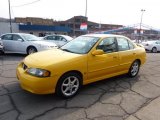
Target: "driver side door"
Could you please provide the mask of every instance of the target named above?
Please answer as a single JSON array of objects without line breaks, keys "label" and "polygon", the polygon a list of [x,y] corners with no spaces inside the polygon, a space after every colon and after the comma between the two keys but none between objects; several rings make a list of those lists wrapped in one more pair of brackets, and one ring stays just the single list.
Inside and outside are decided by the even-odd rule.
[{"label": "driver side door", "polygon": [[100,44],[96,46],[96,49],[100,49],[104,51],[104,54],[100,55],[92,56],[94,55],[90,54],[88,56],[88,79],[89,81],[87,82],[92,82],[97,80],[98,79],[100,80],[105,78],[110,77],[115,74],[119,72],[119,56],[117,48],[117,43],[115,38],[113,37],[108,37],[110,38],[105,38],[99,43]]}]

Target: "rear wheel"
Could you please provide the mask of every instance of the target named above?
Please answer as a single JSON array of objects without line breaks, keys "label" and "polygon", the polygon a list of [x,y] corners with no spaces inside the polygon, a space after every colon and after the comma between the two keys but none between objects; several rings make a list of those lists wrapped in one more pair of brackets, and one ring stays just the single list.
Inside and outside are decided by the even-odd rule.
[{"label": "rear wheel", "polygon": [[82,78],[76,73],[68,73],[64,75],[63,75],[58,82],[56,88],[56,94],[59,96],[66,98],[70,98],[76,95],[78,92],[81,86],[81,84]]},{"label": "rear wheel", "polygon": [[129,70],[128,74],[130,77],[134,77],[138,74],[140,66],[140,62],[137,60],[133,62]]},{"label": "rear wheel", "polygon": [[153,53],[157,53],[158,52],[156,47],[153,47],[152,50]]},{"label": "rear wheel", "polygon": [[30,47],[27,49],[27,53],[28,55],[33,53],[37,52],[37,49],[34,47]]}]

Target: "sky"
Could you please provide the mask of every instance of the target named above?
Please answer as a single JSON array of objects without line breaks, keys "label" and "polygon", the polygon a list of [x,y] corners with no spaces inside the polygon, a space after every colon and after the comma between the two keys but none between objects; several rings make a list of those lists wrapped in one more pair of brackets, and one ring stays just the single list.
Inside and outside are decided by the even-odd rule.
[{"label": "sky", "polygon": [[[160,0],[87,0],[88,2],[87,16],[89,21],[98,22],[96,23],[113,24],[125,25],[126,26],[135,24],[140,23],[142,14],[141,9],[144,9],[145,11],[142,18],[142,23],[151,26],[155,28],[160,29]],[[78,16],[80,15],[85,16],[85,12],[86,0],[10,0],[11,4],[11,12],[12,18],[17,17],[35,17],[48,18],[56,20],[66,20],[74,16]],[[8,1],[9,0],[0,0],[0,17],[9,18]],[[33,4],[29,4],[27,3],[31,3],[34,2]],[[29,5],[24,5],[24,4],[28,4]]]}]

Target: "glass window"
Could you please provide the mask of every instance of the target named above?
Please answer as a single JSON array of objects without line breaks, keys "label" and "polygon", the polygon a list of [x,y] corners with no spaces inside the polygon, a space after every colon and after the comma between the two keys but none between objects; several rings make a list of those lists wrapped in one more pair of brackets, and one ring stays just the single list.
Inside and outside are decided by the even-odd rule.
[{"label": "glass window", "polygon": [[115,39],[114,37],[109,37],[111,38],[107,38],[103,39],[97,47],[97,49],[101,49],[105,52],[108,53],[112,52],[116,52],[117,51]]},{"label": "glass window", "polygon": [[128,40],[129,44],[129,48],[131,49],[134,49],[136,47],[129,41]]},{"label": "glass window", "polygon": [[8,34],[3,36],[2,35],[1,39],[6,40],[12,40],[12,35],[10,34]]},{"label": "glass window", "polygon": [[160,44],[160,42],[158,41],[156,41],[156,44]]},{"label": "glass window", "polygon": [[131,49],[129,47],[129,45],[128,40],[124,38],[117,38],[118,48],[119,51],[123,51]]},{"label": "glass window", "polygon": [[55,40],[55,36],[49,36],[48,35],[47,40]]},{"label": "glass window", "polygon": [[98,37],[83,36],[80,36],[76,38],[69,42],[63,46],[62,45],[61,50],[68,51],[66,52],[71,52],[79,54],[84,54],[88,53],[91,49],[97,42],[99,39]]},{"label": "glass window", "polygon": [[35,41],[40,40],[40,38],[34,35],[28,34],[22,34],[24,33],[20,34],[23,39],[24,40],[31,41]]},{"label": "glass window", "polygon": [[60,36],[56,36],[55,39],[56,41],[60,41],[61,39],[61,37]]},{"label": "glass window", "polygon": [[16,40],[23,39],[18,35],[13,35],[13,40],[18,41]]}]

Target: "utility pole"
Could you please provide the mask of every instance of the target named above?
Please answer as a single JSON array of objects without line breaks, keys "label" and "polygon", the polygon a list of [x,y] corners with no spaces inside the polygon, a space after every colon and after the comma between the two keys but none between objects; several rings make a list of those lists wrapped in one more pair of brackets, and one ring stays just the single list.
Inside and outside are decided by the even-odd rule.
[{"label": "utility pole", "polygon": [[142,11],[141,15],[140,26],[139,37],[138,42],[139,44],[139,38],[141,41],[141,28],[142,24],[143,14],[145,11],[144,9],[141,9],[141,13]]},{"label": "utility pole", "polygon": [[10,0],[8,0],[9,8],[9,15],[10,27],[10,31],[12,34],[12,28],[11,15],[11,11],[10,4]]},{"label": "utility pole", "polygon": [[88,5],[87,4],[87,0],[86,1],[86,8],[85,13],[85,17],[87,17],[87,9]]}]

